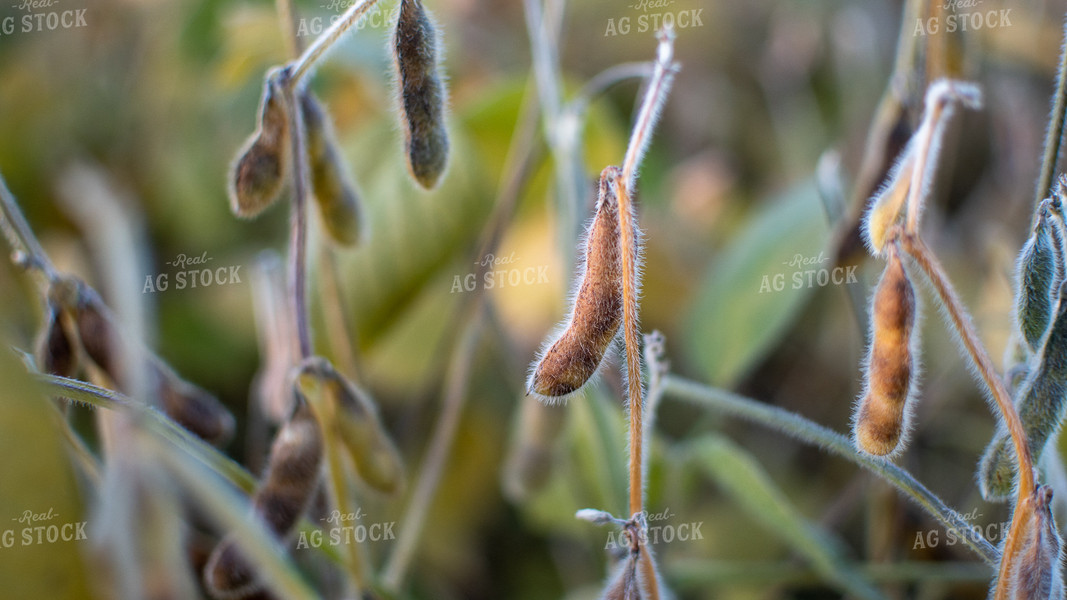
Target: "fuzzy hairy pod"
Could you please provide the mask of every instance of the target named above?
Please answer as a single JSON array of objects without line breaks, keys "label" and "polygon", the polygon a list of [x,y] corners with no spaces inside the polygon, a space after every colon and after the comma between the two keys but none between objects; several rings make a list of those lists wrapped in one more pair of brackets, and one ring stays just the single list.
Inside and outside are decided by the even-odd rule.
[{"label": "fuzzy hairy pod", "polygon": [[296,386],[300,394],[314,406],[323,406],[329,420],[349,454],[360,478],[370,486],[384,493],[391,494],[398,492],[404,485],[404,466],[398,450],[382,424],[375,403],[366,393],[339,374],[328,361],[320,357],[311,357],[300,365],[296,378]]},{"label": "fuzzy hairy pod", "polygon": [[1054,233],[1054,227],[1048,211],[1048,204],[1046,200],[1041,206],[1030,237],[1020,253],[1016,271],[1016,315],[1018,327],[1030,349],[1036,351],[1051,321],[1054,299],[1052,292],[1056,289],[1056,272],[1060,257]]},{"label": "fuzzy hairy pod", "polygon": [[527,385],[527,394],[534,394],[547,401],[559,401],[583,387],[600,366],[609,347],[618,334],[623,318],[622,275],[622,253],[616,180],[622,176],[618,167],[607,167],[601,175],[596,213],[587,230],[582,261],[579,266],[578,289],[572,304],[571,313],[561,334],[546,345],[532,369]]},{"label": "fuzzy hairy pod", "polygon": [[[318,484],[323,456],[323,445],[320,427],[306,403],[299,403],[290,419],[279,432],[272,445],[266,472],[252,499],[253,511],[277,538],[284,539],[291,533],[309,504]],[[204,569],[204,582],[212,596],[219,599],[242,598],[260,589],[261,585],[253,567],[237,546],[233,536],[227,536],[214,549]]]},{"label": "fuzzy hairy pod", "polygon": [[431,16],[419,0],[401,0],[392,45],[399,88],[399,97],[402,111],[407,163],[413,178],[426,190],[436,186],[448,165],[449,142],[445,122],[445,112],[447,93],[440,70],[438,54],[438,33]]},{"label": "fuzzy hairy pod", "polygon": [[[1006,539],[1001,572],[995,586],[995,590],[1006,592],[1003,596],[1011,600],[1056,600],[1064,598],[1064,586],[1061,572],[1062,544],[1051,510],[1052,489],[1046,486],[1038,486],[1032,495],[1024,499],[1016,509],[1018,517],[1023,519],[1018,540]],[[1003,564],[1009,565],[1005,574]]]},{"label": "fuzzy hairy pod", "polygon": [[360,199],[339,149],[328,115],[316,97],[310,91],[300,95],[301,108],[306,137],[306,144],[312,192],[319,209],[325,231],[331,240],[342,246],[355,246],[363,237],[363,217]]},{"label": "fuzzy hairy pod", "polygon": [[[1067,285],[1061,285],[1053,322],[1033,362],[1029,375],[1017,393],[1015,402],[1034,462],[1039,461],[1044,449],[1063,421],[1067,407]],[[1010,497],[1013,490],[1017,469],[1014,448],[1006,430],[1000,427],[979,462],[978,479],[983,498],[990,501],[1001,501]]]},{"label": "fuzzy hairy pod", "polygon": [[228,185],[231,209],[236,216],[243,218],[254,218],[276,201],[285,185],[289,168],[289,137],[290,126],[284,100],[284,93],[280,85],[279,70],[269,71],[265,81],[259,109],[257,129],[243,145],[231,167]]},{"label": "fuzzy hairy pod", "polygon": [[867,358],[865,390],[858,404],[854,424],[854,437],[856,445],[862,451],[881,456],[889,455],[897,451],[906,432],[910,400],[915,394],[917,371],[918,336],[916,325],[919,313],[915,291],[904,267],[899,250],[895,244],[888,247],[887,266],[877,286],[872,300],[871,323],[871,344]]},{"label": "fuzzy hairy pod", "polygon": [[910,174],[915,165],[914,148],[915,143],[912,141],[906,145],[896,163],[889,172],[886,182],[876,193],[861,224],[863,238],[872,254],[880,257],[885,250],[889,238],[889,232],[899,219],[910,189]]},{"label": "fuzzy hairy pod", "polygon": [[42,372],[63,377],[74,377],[78,370],[77,349],[77,342],[73,338],[62,309],[54,302],[48,301],[46,308],[46,321],[37,341],[35,351],[37,365]]},{"label": "fuzzy hairy pod", "polygon": [[521,501],[542,488],[549,479],[554,461],[553,452],[556,440],[562,431],[565,420],[565,412],[561,407],[544,404],[530,396],[522,398],[522,406],[517,416],[512,442],[503,472],[503,487],[507,496],[514,501]]}]

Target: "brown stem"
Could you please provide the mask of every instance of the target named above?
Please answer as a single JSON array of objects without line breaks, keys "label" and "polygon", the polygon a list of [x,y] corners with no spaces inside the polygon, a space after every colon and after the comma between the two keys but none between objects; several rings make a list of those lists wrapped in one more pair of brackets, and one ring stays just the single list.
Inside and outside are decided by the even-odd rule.
[{"label": "brown stem", "polygon": [[[1034,492],[1033,466],[1025,432],[1010,395],[981,342],[970,318],[936,257],[918,236],[906,233],[900,236],[904,250],[913,257],[916,263],[929,279],[942,302],[969,355],[973,360],[979,374],[991,393],[1012,438],[1018,460],[1019,482],[1017,490],[1018,496],[1017,506]],[[1013,519],[1012,532],[1017,524],[1017,519]]]}]

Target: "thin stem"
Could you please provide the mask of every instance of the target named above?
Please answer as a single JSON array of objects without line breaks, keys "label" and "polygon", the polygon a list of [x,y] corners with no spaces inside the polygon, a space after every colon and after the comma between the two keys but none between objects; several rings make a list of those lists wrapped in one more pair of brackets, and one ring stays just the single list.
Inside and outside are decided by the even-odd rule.
[{"label": "thin stem", "polygon": [[[410,501],[404,516],[405,527],[401,530],[396,546],[384,570],[382,581],[386,590],[398,591],[405,578],[422,533],[422,529],[449,455],[468,392],[470,371],[485,308],[484,287],[479,287],[461,309],[459,334],[445,380],[442,412],[437,421]],[[498,195],[488,229],[478,250],[477,259],[495,251],[505,228],[510,221],[525,181],[529,178],[533,162],[537,123],[540,116],[539,106],[528,84],[520,115],[507,156]],[[490,266],[479,260],[478,281]]]},{"label": "thin stem", "polygon": [[932,148],[934,140],[934,132],[941,117],[944,104],[937,101],[932,102],[928,93],[924,116],[921,126],[916,134],[914,166],[911,173],[911,180],[908,192],[906,230],[910,234],[917,234],[919,230],[919,220],[922,203],[926,200],[923,196],[926,190],[924,189],[930,152],[936,152],[936,148]]},{"label": "thin stem", "polygon": [[58,279],[58,273],[53,264],[39,243],[25,219],[13,195],[8,188],[5,179],[0,175],[0,228],[13,250],[25,253],[28,266],[39,269],[50,282]]},{"label": "thin stem", "polygon": [[322,244],[319,253],[319,264],[321,295],[321,305],[326,326],[326,337],[335,359],[342,373],[353,383],[359,384],[361,378],[354,350],[355,345],[352,325],[345,307],[344,296],[340,285],[336,259],[333,250],[328,245]]},{"label": "thin stem", "polygon": [[293,198],[290,223],[289,282],[297,336],[297,345],[300,360],[308,358],[313,352],[307,300],[307,217],[309,172],[306,153],[305,128],[296,90],[297,80],[289,71],[283,71],[281,84],[283,89],[290,128],[291,158],[293,170]]},{"label": "thin stem", "polygon": [[383,584],[388,590],[397,591],[405,577],[419,541],[425,520],[446,466],[468,392],[473,353],[480,333],[482,306],[480,301],[472,305],[466,317],[464,330],[454,350],[446,379],[442,413],[439,418],[420,470],[420,475],[403,519],[404,528],[394,551],[384,571]]},{"label": "thin stem", "polygon": [[801,441],[823,449],[853,462],[892,484],[926,511],[970,548],[987,564],[995,565],[1000,561],[1001,555],[988,541],[974,534],[971,524],[906,471],[888,460],[857,451],[849,438],[792,412],[726,391],[710,387],[670,374],[662,379],[664,396],[679,398],[698,405],[735,416],[779,431]]},{"label": "thin stem", "polygon": [[568,103],[565,110],[572,114],[581,114],[596,97],[603,93],[609,88],[628,79],[638,79],[652,76],[654,72],[654,63],[644,62],[632,62],[615,65],[600,72],[587,82],[574,96]]},{"label": "thin stem", "polygon": [[637,254],[633,209],[625,181],[617,181],[622,252],[623,292],[623,332],[625,344],[627,382],[628,386],[630,463],[629,486],[629,513],[643,512],[643,393],[639,337],[636,260]]},{"label": "thin stem", "polygon": [[[318,422],[322,435],[329,480],[329,489],[336,509],[347,514],[351,507],[346,477],[341,455],[339,451],[340,444],[332,424],[337,422],[336,409],[336,402],[328,400],[323,403],[322,396],[314,395],[309,400]],[[346,567],[351,579],[349,583],[355,590],[345,590],[349,594],[354,593],[358,598],[366,583],[365,567],[360,549],[361,544],[356,544],[346,544]]]},{"label": "thin stem", "polygon": [[294,84],[298,83],[334,44],[371,8],[376,4],[378,0],[361,0],[348,8],[344,14],[340,17],[309,46],[304,51],[292,64],[292,80]]},{"label": "thin stem", "polygon": [[1060,153],[1064,131],[1065,111],[1067,107],[1067,17],[1065,17],[1064,26],[1064,37],[1061,45],[1060,62],[1056,82],[1056,91],[1053,97],[1053,105],[1050,111],[1049,123],[1044,146],[1043,161],[1035,193],[1035,206],[1039,205],[1050,193],[1053,178],[1060,159]]},{"label": "thin stem", "polygon": [[919,237],[905,233],[901,238],[902,246],[929,279],[943,304],[954,328],[958,333],[981,378],[991,393],[1012,438],[1018,459],[1019,479],[1017,490],[1019,501],[1031,495],[1034,490],[1033,464],[1025,433],[1010,394],[997,374],[992,361],[977,334],[970,318],[936,257]]},{"label": "thin stem", "polygon": [[658,45],[657,54],[652,77],[649,83],[631,135],[622,167],[623,178],[628,190],[633,190],[639,164],[647,149],[658,117],[666,100],[672,81],[675,67],[673,63],[673,30],[668,27],[657,32]]}]

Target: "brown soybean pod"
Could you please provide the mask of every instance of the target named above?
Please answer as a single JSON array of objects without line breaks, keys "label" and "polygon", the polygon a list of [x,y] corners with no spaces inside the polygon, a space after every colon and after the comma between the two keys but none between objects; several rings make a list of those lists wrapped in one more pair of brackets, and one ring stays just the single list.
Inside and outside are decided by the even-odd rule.
[{"label": "brown soybean pod", "polygon": [[50,300],[45,308],[47,312],[45,326],[41,333],[36,346],[36,361],[42,372],[63,377],[74,377],[78,368],[76,341],[72,339],[66,325],[66,318],[61,308]]},{"label": "brown soybean pod", "polygon": [[580,284],[573,303],[571,316],[563,333],[545,350],[534,368],[529,380],[527,393],[534,393],[549,399],[558,399],[580,389],[596,371],[619,330],[622,320],[622,255],[615,181],[621,174],[617,167],[607,167],[601,174],[597,212],[588,229]]},{"label": "brown soybean pod", "polygon": [[866,371],[866,389],[860,401],[854,428],[855,441],[860,450],[882,456],[894,453],[906,429],[907,403],[912,392],[915,369],[913,358],[914,330],[917,318],[916,296],[913,286],[904,268],[897,245],[892,243],[888,248],[886,268],[877,286],[873,300],[871,344]]},{"label": "brown soybean pod", "polygon": [[449,143],[445,122],[446,90],[439,71],[436,27],[420,0],[401,0],[393,41],[394,57],[400,89],[399,94],[402,111],[407,163],[413,177],[426,190],[436,186],[447,165]]},{"label": "brown soybean pod", "polygon": [[[252,499],[253,512],[264,521],[271,532],[280,539],[284,539],[293,529],[306,509],[317,487],[323,454],[322,439],[318,424],[307,404],[300,402],[292,417],[279,432],[272,446],[266,472]],[[238,548],[234,539],[230,535],[222,540],[212,553],[205,567],[204,578],[208,589],[214,598],[240,598],[259,590],[261,585],[253,568]]]},{"label": "brown soybean pod", "polygon": [[289,131],[288,115],[283,100],[284,96],[278,81],[277,69],[267,74],[261,99],[257,129],[244,144],[231,168],[229,180],[229,192],[231,208],[234,214],[242,218],[253,218],[275,202],[284,186],[288,175]]}]

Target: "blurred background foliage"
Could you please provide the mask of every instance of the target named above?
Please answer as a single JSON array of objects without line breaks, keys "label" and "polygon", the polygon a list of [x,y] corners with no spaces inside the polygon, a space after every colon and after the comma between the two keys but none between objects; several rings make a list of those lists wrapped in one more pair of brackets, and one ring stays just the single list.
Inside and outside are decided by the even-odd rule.
[{"label": "blurred background foliage", "polygon": [[[876,107],[891,76],[902,3],[888,0],[748,1],[675,0],[657,9],[604,0],[568,4],[559,53],[568,94],[605,68],[652,57],[652,31],[638,31],[639,17],[665,11],[697,15],[698,26],[678,30],[677,59],[682,66],[640,179],[640,217],[646,236],[641,328],[665,332],[672,371],[798,412],[838,431],[847,431],[867,325],[856,313],[882,265],[859,258],[855,284],[793,287],[795,271],[833,267],[835,230],[825,208],[828,181],[849,197]],[[231,217],[224,182],[234,152],[252,129],[264,71],[287,58],[273,3],[263,0],[60,0],[47,9],[0,6],[0,22],[14,17],[17,31],[0,33],[0,170],[59,268],[99,281],[109,265],[93,263],[77,227],[58,202],[57,182],[74,163],[93,162],[133,198],[146,230],[145,277],[171,272],[171,289],[142,295],[155,313],[153,347],[187,378],[216,393],[238,415],[239,437],[225,450],[244,464],[259,464],[266,449],[247,438],[249,384],[259,364],[248,282],[257,252],[285,249],[287,210],[278,206],[253,223]],[[427,0],[444,32],[451,101],[452,163],[441,188],[424,194],[405,177],[386,45],[388,1],[321,66],[312,85],[327,105],[369,211],[371,242],[336,256],[360,369],[414,474],[439,410],[440,386],[456,335],[456,313],[470,291],[455,286],[474,270],[479,237],[487,225],[529,78],[530,52],[521,2]],[[459,435],[418,551],[408,590],[412,598],[594,598],[605,572],[607,532],[572,518],[579,507],[622,511],[626,447],[618,370],[605,369],[600,385],[559,410],[563,429],[546,460],[551,466],[540,489],[504,494],[509,446],[530,418],[522,409],[525,371],[538,345],[564,314],[573,271],[558,254],[552,156],[541,151],[495,256],[511,261],[497,269],[543,269],[544,280],[489,289],[488,325],[480,335]],[[648,507],[674,524],[702,523],[702,538],[655,546],[667,580],[681,598],[834,598],[843,593],[804,548],[820,536],[834,536],[833,551],[867,566],[917,561],[974,562],[967,549],[946,542],[916,548],[916,535],[940,528],[925,515],[856,467],[757,427],[666,400],[661,407],[653,450]],[[1062,1],[987,0],[990,9],[1010,9],[1010,25],[951,35],[962,44],[960,75],[981,82],[986,110],[958,117],[948,137],[946,163],[926,218],[927,238],[946,264],[994,357],[1003,352],[1009,331],[1012,263],[1026,232],[1060,40]],[[1006,509],[980,501],[972,470],[995,425],[950,336],[929,313],[924,327],[922,395],[910,449],[897,461],[979,525],[1007,520]],[[75,514],[90,495],[72,484],[47,414],[20,400],[17,369],[5,358],[0,370],[5,389],[0,416],[0,522],[40,505]],[[594,174],[622,159],[637,86],[631,80],[593,102],[583,136],[589,208]],[[27,350],[42,317],[37,294],[6,264],[0,267],[0,312],[5,342]],[[944,567],[883,587],[892,598],[982,598],[988,570]],[[0,589],[22,581],[78,563],[74,545],[0,549]],[[752,514],[727,467],[708,465],[714,455],[774,488],[766,497],[788,503],[779,516],[799,527],[794,536]],[[207,254],[211,266],[239,266],[241,283],[176,291],[170,260]],[[84,9],[86,27],[25,32],[18,29],[26,13]],[[399,520],[405,503],[361,492],[359,503],[375,521]],[[315,0],[294,3],[309,32],[344,9]],[[914,124],[921,94],[911,91],[905,115]],[[828,259],[811,267],[786,266],[795,257]],[[784,274],[784,290],[760,290],[776,274]],[[377,562],[390,551],[387,541],[369,549]]]}]

